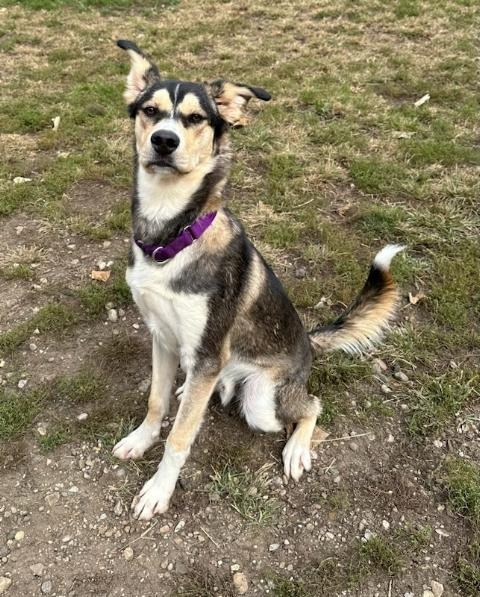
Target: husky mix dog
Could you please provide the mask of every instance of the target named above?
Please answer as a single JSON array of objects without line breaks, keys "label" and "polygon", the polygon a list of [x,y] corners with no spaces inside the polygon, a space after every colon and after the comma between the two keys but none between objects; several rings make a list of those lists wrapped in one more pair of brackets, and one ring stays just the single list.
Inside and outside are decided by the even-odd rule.
[{"label": "husky mix dog", "polygon": [[152,335],[152,378],[147,414],[140,426],[114,446],[113,454],[120,459],[138,459],[158,440],[162,420],[169,411],[169,403],[179,363],[187,378],[178,392],[181,399],[176,419],[165,443],[164,454],[156,472],[132,503],[135,517],[146,520],[166,511],[182,467],[201,425],[211,394],[217,391],[224,406],[236,396],[240,412],[250,427],[263,432],[279,432],[287,426],[296,426],[282,452],[285,476],[296,481],[311,468],[310,441],[322,406],[319,398],[309,395],[306,388],[314,350],[322,352],[338,348],[354,354],[372,346],[379,339],[395,312],[398,296],[389,271],[390,260],[402,248],[391,244],[376,254],[366,284],[357,299],[333,324],[307,332],[277,277],[247,237],[240,223],[224,206],[223,194],[230,164],[229,127],[245,125],[247,104],[253,97],[267,102],[271,96],[261,88],[219,80],[206,84],[163,79],[155,65],[133,42],[122,40],[117,44],[129,54],[131,65],[124,96],[135,125],[135,170],[132,206],[133,233],[126,277],[135,301]]}]

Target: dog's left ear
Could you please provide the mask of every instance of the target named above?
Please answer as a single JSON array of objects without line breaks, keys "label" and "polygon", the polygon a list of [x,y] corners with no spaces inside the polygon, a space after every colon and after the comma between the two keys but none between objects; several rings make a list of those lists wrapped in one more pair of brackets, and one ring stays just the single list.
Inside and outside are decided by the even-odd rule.
[{"label": "dog's left ear", "polygon": [[128,53],[131,60],[131,69],[127,79],[126,89],[123,96],[128,104],[132,104],[143,91],[151,84],[161,79],[157,68],[138,47],[135,43],[127,40],[118,40],[117,45]]},{"label": "dog's left ear", "polygon": [[246,110],[249,100],[255,98],[268,102],[271,98],[270,94],[262,88],[232,83],[222,80],[216,80],[208,85],[211,94],[216,104],[221,117],[232,126],[237,127],[244,126],[248,121]]}]

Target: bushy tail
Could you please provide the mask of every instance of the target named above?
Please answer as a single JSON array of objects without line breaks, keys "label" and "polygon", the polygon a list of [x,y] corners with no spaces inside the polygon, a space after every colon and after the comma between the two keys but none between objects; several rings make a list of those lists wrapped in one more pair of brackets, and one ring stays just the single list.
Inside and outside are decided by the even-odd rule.
[{"label": "bushy tail", "polygon": [[399,296],[389,269],[392,258],[405,247],[397,245],[386,245],[375,257],[370,269],[368,277],[362,290],[356,299],[338,319],[326,326],[318,326],[309,333],[312,346],[316,351],[323,352],[339,349],[351,354],[359,353],[371,348],[381,340],[383,333],[391,320],[395,315]]}]

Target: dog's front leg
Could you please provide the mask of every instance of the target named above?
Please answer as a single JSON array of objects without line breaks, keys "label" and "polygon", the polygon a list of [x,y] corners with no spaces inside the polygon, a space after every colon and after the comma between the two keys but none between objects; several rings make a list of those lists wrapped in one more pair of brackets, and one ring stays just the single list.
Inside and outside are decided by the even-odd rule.
[{"label": "dog's front leg", "polygon": [[145,484],[140,493],[133,501],[134,516],[142,520],[150,520],[154,514],[166,512],[181,469],[187,458],[192,444],[200,428],[210,397],[218,380],[218,372],[204,372],[200,371],[187,376],[188,380],[175,422],[165,444],[164,455],[154,476]]},{"label": "dog's front leg", "polygon": [[113,455],[121,459],[132,459],[141,458],[147,449],[151,447],[159,437],[162,420],[168,412],[171,395],[179,360],[177,355],[168,351],[159,343],[157,338],[153,334],[152,347],[152,379],[147,414],[141,425],[115,445],[113,449]]}]

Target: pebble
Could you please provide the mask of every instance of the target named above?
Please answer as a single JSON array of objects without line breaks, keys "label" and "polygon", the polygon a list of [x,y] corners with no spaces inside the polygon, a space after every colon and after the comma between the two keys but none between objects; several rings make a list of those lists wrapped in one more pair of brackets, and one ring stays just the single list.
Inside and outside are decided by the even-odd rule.
[{"label": "pebble", "polygon": [[392,393],[392,392],[391,388],[387,385],[386,384],[382,384],[381,386],[381,390],[384,394],[388,394]]},{"label": "pebble", "polygon": [[22,541],[24,539],[25,535],[24,531],[20,531],[22,530],[18,531],[17,531],[15,535],[15,540],[18,541]]},{"label": "pebble", "polygon": [[186,521],[182,520],[175,526],[174,531],[175,533],[178,532],[185,527],[185,522]]},{"label": "pebble", "polygon": [[108,320],[111,322],[117,322],[118,320],[118,315],[117,310],[112,308],[108,310]]},{"label": "pebble", "polygon": [[33,565],[32,566],[31,564],[30,569],[34,575],[39,577],[42,576],[44,570],[44,566],[42,563],[38,563]]},{"label": "pebble", "polygon": [[443,446],[443,442],[440,440],[437,439],[433,441],[433,444],[435,448],[442,448]]},{"label": "pebble", "polygon": [[248,590],[248,582],[247,578],[245,574],[240,572],[236,572],[233,576],[233,583],[235,590],[237,594],[242,595],[246,594]]},{"label": "pebble", "polygon": [[387,520],[383,520],[382,523],[382,525],[385,530],[389,530],[390,528],[390,524]]},{"label": "pebble", "polygon": [[114,510],[114,514],[117,516],[121,516],[123,511],[123,509],[122,504],[120,500],[118,500],[115,505]]},{"label": "pebble", "polygon": [[130,547],[126,547],[123,551],[123,556],[126,561],[130,561],[133,559],[134,553],[132,548]]},{"label": "pebble", "polygon": [[393,373],[393,377],[399,381],[404,382],[408,382],[409,380],[408,376],[403,372],[401,371],[396,371]]},{"label": "pebble", "polygon": [[274,543],[269,545],[269,551],[272,552],[273,552],[279,549],[280,545],[278,543]]},{"label": "pebble", "polygon": [[393,443],[394,441],[394,437],[390,432],[387,437],[387,443]]},{"label": "pebble", "polygon": [[12,581],[10,578],[4,576],[0,576],[0,594],[3,594],[9,587]]},{"label": "pebble", "polygon": [[81,421],[85,421],[88,417],[88,413],[84,413],[86,412],[82,413],[77,416],[77,420],[81,422]]},{"label": "pebble", "polygon": [[41,588],[42,593],[47,594],[51,592],[53,586],[51,581],[44,581],[46,582],[42,583]]},{"label": "pebble", "polygon": [[434,593],[432,591],[428,590],[424,590],[423,593],[422,597],[435,597]]},{"label": "pebble", "polygon": [[33,179],[26,177],[18,176],[13,179],[13,183],[16,184],[22,184],[28,182],[29,182]]},{"label": "pebble", "polygon": [[239,571],[240,567],[241,566],[237,563],[238,564],[232,564],[230,567],[231,572],[234,572]]},{"label": "pebble", "polygon": [[432,580],[430,584],[431,584],[431,589],[434,596],[435,597],[442,597],[444,590],[444,586],[440,583],[434,580]]},{"label": "pebble", "polygon": [[34,343],[30,343],[29,346],[30,351],[32,351],[33,352],[37,350],[37,345]]},{"label": "pebble", "polygon": [[59,492],[54,492],[46,495],[45,500],[47,504],[51,507],[55,505],[59,502],[60,496]]},{"label": "pebble", "polygon": [[170,529],[169,525],[165,525],[161,527],[159,531],[161,534],[165,534],[169,532],[170,530]]},{"label": "pebble", "polygon": [[22,389],[27,385],[28,381],[27,379],[20,379],[17,385],[19,389]]},{"label": "pebble", "polygon": [[443,529],[439,528],[438,528],[434,530],[440,536],[445,537],[449,537],[450,535],[448,532]]},{"label": "pebble", "polygon": [[351,450],[355,452],[358,451],[359,447],[357,443],[355,442],[350,442],[349,447]]}]

